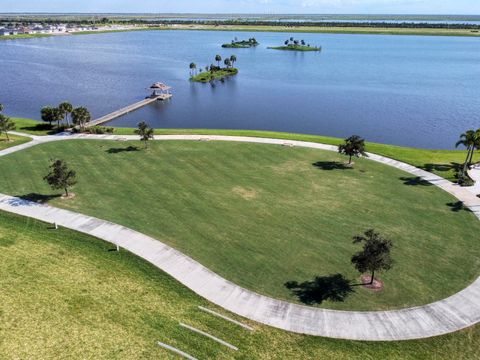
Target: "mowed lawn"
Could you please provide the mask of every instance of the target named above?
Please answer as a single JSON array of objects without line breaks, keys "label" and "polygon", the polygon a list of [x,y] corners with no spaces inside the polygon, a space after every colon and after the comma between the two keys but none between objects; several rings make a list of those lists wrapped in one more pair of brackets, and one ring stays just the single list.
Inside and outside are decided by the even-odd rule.
[{"label": "mowed lawn", "polygon": [[[139,142],[76,140],[40,145],[0,159],[0,192],[37,199],[52,196],[51,204],[116,222],[146,233],[180,250],[231,281],[257,292],[292,301],[298,300],[284,285],[288,281],[310,281],[316,276],[326,276],[339,273],[355,282],[360,280],[349,259],[360,247],[352,243],[351,237],[373,227],[395,243],[393,254],[395,265],[391,272],[379,274],[385,285],[385,291],[373,293],[360,287],[343,302],[323,302],[321,306],[338,309],[373,310],[388,309],[425,304],[453,294],[471,283],[479,274],[480,245],[476,236],[480,231],[480,223],[470,212],[463,210],[450,195],[405,173],[366,159],[356,159],[355,169],[335,169],[336,164],[345,162],[345,158],[333,152],[257,144],[218,142],[178,141],[151,142],[146,151]],[[53,191],[42,180],[52,157],[64,158],[78,174],[75,199],[65,201],[53,196],[62,193]]]},{"label": "mowed lawn", "polygon": [[31,139],[27,137],[14,135],[9,134],[9,140],[2,136],[0,139],[0,151],[14,146],[20,145],[27,142],[31,141]]},{"label": "mowed lawn", "polygon": [[[423,149],[368,142],[366,142],[367,151],[395,159],[412,165],[434,173],[451,181],[456,182],[456,170],[460,169],[466,158],[466,150],[460,147],[458,150],[441,150]],[[322,143],[336,146],[343,142],[343,139],[325,136],[269,131],[247,130],[196,129],[156,129],[155,133],[158,135],[172,135],[187,134],[239,136],[261,137]],[[12,118],[17,126],[17,130],[26,133],[39,136],[53,134],[55,133],[54,128],[47,123],[41,122],[35,120],[22,118]],[[114,128],[114,134],[119,135],[134,135],[136,129],[132,128]],[[473,161],[477,163],[480,159],[478,152],[474,156]]]},{"label": "mowed lawn", "polygon": [[[227,313],[200,298],[161,271],[142,260],[124,251],[111,252],[112,246],[98,239],[64,229],[54,230],[48,224],[0,212],[0,359],[65,359],[69,358],[96,359],[178,359],[178,357],[158,347],[155,342],[161,341],[179,348],[200,359],[428,359],[473,359],[480,350],[480,332],[478,326],[442,337],[417,341],[374,343],[343,341],[292,334],[257,324]],[[179,327],[179,321],[196,327],[228,341],[240,348],[237,352]],[[256,330],[252,333],[228,322],[199,311],[198,305],[215,310],[250,325]]]}]

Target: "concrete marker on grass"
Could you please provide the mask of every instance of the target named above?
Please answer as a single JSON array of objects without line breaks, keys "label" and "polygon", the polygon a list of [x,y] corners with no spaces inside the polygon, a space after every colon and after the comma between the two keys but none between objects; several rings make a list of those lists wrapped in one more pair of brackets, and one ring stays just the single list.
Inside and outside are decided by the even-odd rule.
[{"label": "concrete marker on grass", "polygon": [[250,331],[254,331],[255,330],[251,327],[242,323],[231,318],[214,311],[201,306],[198,306],[199,309],[212,315],[219,317],[232,323],[242,327]]},{"label": "concrete marker on grass", "polygon": [[187,359],[192,360],[198,360],[198,359],[176,348],[167,344],[166,344],[159,341],[156,343],[161,347],[165,349],[169,350]]},{"label": "concrete marker on grass", "polygon": [[183,323],[179,323],[180,326],[190,330],[194,332],[209,338],[233,350],[238,351],[238,348],[233,345],[229,344],[229,343],[214,336],[205,332]]}]

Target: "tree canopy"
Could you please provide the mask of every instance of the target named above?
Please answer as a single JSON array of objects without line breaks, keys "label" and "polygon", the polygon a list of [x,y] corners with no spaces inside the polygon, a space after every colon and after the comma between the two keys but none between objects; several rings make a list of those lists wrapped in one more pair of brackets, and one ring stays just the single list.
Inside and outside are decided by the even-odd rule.
[{"label": "tree canopy", "polygon": [[65,161],[57,159],[58,160],[53,160],[49,168],[50,170],[48,174],[43,179],[50,185],[53,190],[63,189],[65,190],[65,194],[68,198],[68,188],[71,187],[77,183],[76,178],[76,171],[69,169],[67,164]]},{"label": "tree canopy", "polygon": [[371,284],[373,283],[375,271],[385,270],[386,271],[390,270],[393,264],[393,261],[390,254],[393,244],[391,240],[384,238],[374,230],[372,229],[366,231],[363,235],[358,235],[353,237],[353,243],[356,244],[363,243],[363,250],[352,256],[351,261],[360,273],[371,272]]},{"label": "tree canopy", "polygon": [[364,139],[357,135],[354,135],[344,140],[346,142],[343,144],[339,145],[338,149],[339,153],[349,156],[349,164],[351,164],[352,158],[354,156],[358,157],[363,156],[368,156],[365,151],[365,143]]},{"label": "tree canopy", "polygon": [[139,127],[134,132],[140,136],[140,140],[144,142],[145,146],[146,149],[148,140],[155,138],[154,137],[154,129],[150,127],[149,126],[146,122],[140,122],[137,127]]}]

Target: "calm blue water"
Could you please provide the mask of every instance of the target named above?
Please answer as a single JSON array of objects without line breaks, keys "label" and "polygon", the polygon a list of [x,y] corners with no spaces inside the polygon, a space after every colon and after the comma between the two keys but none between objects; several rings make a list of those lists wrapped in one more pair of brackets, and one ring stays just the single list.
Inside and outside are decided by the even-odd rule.
[{"label": "calm blue water", "polygon": [[[480,38],[358,35],[297,34],[298,38],[323,47],[323,53],[299,53],[268,50],[267,46],[281,44],[290,34],[174,31],[159,31],[44,38],[0,42],[0,100],[10,115],[39,118],[39,111],[42,106],[68,100],[77,105],[86,105],[96,118],[147,96],[145,88],[155,81],[163,81],[174,87],[174,97],[170,102],[154,104],[114,121],[115,126],[132,126],[144,119],[156,128],[212,128],[276,130],[346,137],[356,133],[372,141],[429,148],[452,148],[459,134],[466,129],[480,126]],[[200,66],[210,64],[217,53],[226,56],[237,55],[240,74],[235,78],[215,85],[190,83],[188,65],[192,60]],[[254,49],[223,49],[219,46],[236,36],[240,38],[256,37],[262,45]]]}]

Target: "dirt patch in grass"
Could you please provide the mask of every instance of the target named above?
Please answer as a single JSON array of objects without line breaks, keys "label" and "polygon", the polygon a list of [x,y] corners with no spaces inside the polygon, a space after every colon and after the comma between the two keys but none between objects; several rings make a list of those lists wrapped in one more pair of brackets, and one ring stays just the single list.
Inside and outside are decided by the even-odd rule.
[{"label": "dirt patch in grass", "polygon": [[237,186],[232,189],[232,191],[233,193],[241,197],[246,200],[253,200],[257,198],[258,196],[259,195],[257,190],[253,189],[248,189],[238,186]]},{"label": "dirt patch in grass", "polygon": [[372,291],[378,292],[376,291],[382,291],[384,288],[384,284],[380,279],[376,278],[375,277],[372,284],[370,284],[371,280],[371,276],[369,275],[362,275],[361,277],[361,281],[364,285],[362,286]]}]

